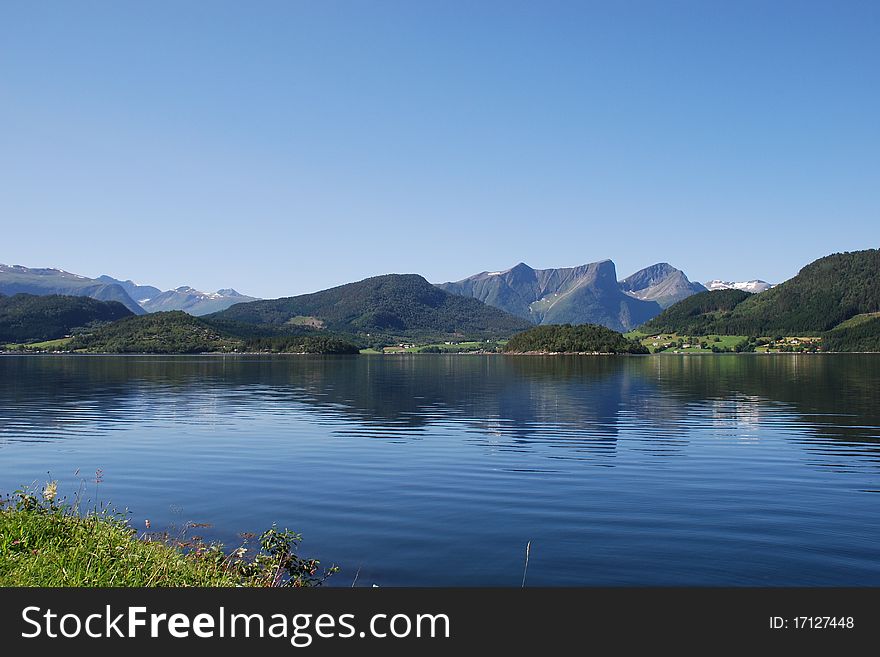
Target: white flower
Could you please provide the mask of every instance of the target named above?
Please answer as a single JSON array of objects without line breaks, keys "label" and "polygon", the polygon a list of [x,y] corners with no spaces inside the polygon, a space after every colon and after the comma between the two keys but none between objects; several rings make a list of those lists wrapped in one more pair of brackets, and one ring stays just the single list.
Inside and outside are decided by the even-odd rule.
[{"label": "white flower", "polygon": [[57,494],[57,481],[53,481],[47,483],[42,492],[43,500],[50,502],[54,500]]}]

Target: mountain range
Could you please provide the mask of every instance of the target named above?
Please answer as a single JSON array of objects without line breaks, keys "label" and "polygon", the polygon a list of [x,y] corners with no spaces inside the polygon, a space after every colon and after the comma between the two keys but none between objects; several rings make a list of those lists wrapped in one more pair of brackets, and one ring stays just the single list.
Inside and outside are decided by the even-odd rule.
[{"label": "mountain range", "polygon": [[135,314],[171,310],[182,310],[192,315],[204,315],[219,311],[237,303],[253,301],[257,298],[240,294],[233,289],[223,289],[208,294],[186,286],[167,291],[163,291],[153,286],[137,284],[130,280],[121,280],[105,275],[94,279],[57,269],[47,268],[29,268],[18,265],[9,266],[0,264],[0,293],[8,295],[18,294],[82,296],[104,301],[118,301]]},{"label": "mountain range", "polygon": [[[110,278],[91,279],[58,270],[0,266],[0,333],[7,342],[24,343],[94,335],[96,343],[76,342],[83,348],[114,351],[141,350],[159,343],[171,353],[184,348],[283,350],[346,352],[355,344],[375,347],[404,341],[425,344],[446,341],[503,339],[540,324],[601,324],[616,331],[639,325],[642,332],[687,335],[720,335],[759,336],[817,336],[827,341],[826,351],[880,351],[880,249],[828,255],[803,267],[795,277],[758,294],[735,288],[703,291],[672,266],[662,262],[618,281],[614,264],[608,260],[572,268],[535,270],[522,263],[506,271],[484,272],[462,281],[435,286],[417,274],[388,274],[296,297],[242,302],[194,321],[191,315],[179,311],[147,313],[130,296],[152,295],[159,289]],[[563,347],[604,341],[605,333],[545,331],[529,334]],[[170,291],[184,296],[209,297],[188,288]],[[138,299],[143,305],[167,293]],[[49,293],[53,285],[68,292],[64,295]],[[84,298],[93,294],[113,298],[106,300]],[[21,293],[22,287],[37,290],[36,294]],[[684,297],[661,311],[660,305]],[[227,289],[226,297],[243,296]],[[529,337],[529,350],[537,343]]]},{"label": "mountain range", "polygon": [[34,269],[16,265],[11,266],[0,264],[0,293],[10,296],[21,293],[36,295],[59,295],[88,297],[102,301],[117,301],[134,314],[143,314],[147,312],[131,298],[121,285],[93,279],[56,269],[41,268]]},{"label": "mountain range", "polygon": [[[624,332],[656,316],[664,309],[689,296],[707,290],[699,283],[690,281],[682,271],[667,263],[655,264],[618,281],[614,263],[610,259],[575,267],[538,270],[521,263],[505,271],[483,272],[459,281],[437,284],[436,288],[460,296],[469,297],[527,320],[533,324],[593,323]],[[180,310],[196,316],[204,316],[222,311],[234,305],[259,300],[230,288],[205,293],[188,286],[164,291],[156,287],[103,275],[93,279],[58,269],[0,265],[0,294],[24,293],[40,295],[55,294],[91,297],[98,300],[118,301],[135,314]],[[708,286],[731,287],[756,292],[771,286],[761,281],[734,283],[712,281]]]},{"label": "mountain range", "polygon": [[285,298],[239,304],[205,318],[211,321],[228,321],[258,325],[306,327],[353,334],[416,338],[422,335],[477,338],[505,337],[532,326],[528,321],[470,298],[449,293],[432,285],[421,276],[414,274],[390,274],[370,278],[314,293]]},{"label": "mountain range", "polygon": [[223,289],[213,292],[203,292],[188,286],[182,286],[172,290],[162,291],[152,286],[138,285],[130,280],[123,281],[104,275],[95,280],[119,284],[145,311],[150,312],[181,310],[195,316],[202,316],[223,310],[234,304],[258,300],[256,298],[242,294],[231,288]]},{"label": "mountain range", "polygon": [[706,289],[702,285],[689,281],[685,274],[667,263],[659,263],[641,270],[618,282],[615,264],[609,259],[576,267],[538,270],[521,263],[505,271],[482,272],[456,282],[439,283],[437,287],[451,293],[476,299],[537,324],[594,323],[619,331],[629,330],[649,320],[677,301]]}]

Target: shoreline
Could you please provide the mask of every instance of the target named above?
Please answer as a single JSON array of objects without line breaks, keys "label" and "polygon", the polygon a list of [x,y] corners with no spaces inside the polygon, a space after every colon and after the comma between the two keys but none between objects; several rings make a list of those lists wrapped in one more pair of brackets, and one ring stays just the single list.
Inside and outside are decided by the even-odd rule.
[{"label": "shoreline", "polygon": [[816,355],[867,354],[880,354],[880,351],[870,351],[834,352],[830,351],[796,352],[710,352],[690,352],[676,353],[664,352],[645,354],[596,352],[550,352],[546,351],[508,352],[470,351],[435,353],[405,352],[358,354],[344,354],[297,352],[203,352],[181,353],[141,352],[120,353],[116,352],[80,352],[24,351],[0,350],[0,356],[80,356],[87,357],[98,356],[133,357],[154,356],[171,357],[194,356],[318,356],[349,357],[364,356],[368,357],[433,356],[618,356],[637,357],[656,356],[660,357],[673,356],[772,356],[776,355],[793,356]]}]

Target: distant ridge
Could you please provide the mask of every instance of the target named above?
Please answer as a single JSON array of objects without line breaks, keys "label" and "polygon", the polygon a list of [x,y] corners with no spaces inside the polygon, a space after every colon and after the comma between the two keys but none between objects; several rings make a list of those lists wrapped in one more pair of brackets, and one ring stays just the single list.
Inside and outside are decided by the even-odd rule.
[{"label": "distant ridge", "polygon": [[203,292],[188,286],[181,286],[172,290],[162,291],[152,286],[141,286],[130,281],[121,281],[105,275],[97,279],[110,282],[114,282],[124,287],[143,309],[150,312],[181,310],[195,316],[202,316],[223,310],[237,303],[258,300],[254,297],[244,295],[231,288],[222,289],[215,292]]},{"label": "distant ridge", "polygon": [[148,285],[140,285],[130,280],[120,280],[107,275],[102,275],[95,279],[53,268],[30,268],[19,265],[0,265],[0,293],[8,295],[20,293],[39,295],[50,295],[83,296],[105,301],[117,301],[134,313],[140,315],[150,312],[180,310],[196,316],[217,312],[237,303],[252,301],[257,299],[228,288],[209,293],[199,291],[187,286],[167,291]]},{"label": "distant ridge", "polygon": [[663,309],[673,304],[694,294],[706,291],[706,287],[697,282],[691,282],[683,272],[666,262],[656,264],[638,271],[624,279],[620,283],[621,289],[626,293],[639,299],[656,301]]},{"label": "distant ridge", "polygon": [[432,285],[421,276],[413,274],[390,274],[370,278],[310,294],[278,299],[237,304],[224,311],[208,316],[212,320],[224,320],[274,326],[304,326],[356,334],[405,336],[434,335],[481,337],[506,337],[530,326],[529,322],[475,300],[448,293]]},{"label": "distant ridge", "polygon": [[134,314],[144,314],[145,310],[131,298],[122,286],[114,282],[99,281],[58,269],[44,268],[30,268],[18,265],[0,265],[0,293],[11,295],[22,293],[36,295],[59,295],[89,297],[98,300],[119,302]]},{"label": "distant ridge", "polygon": [[162,291],[153,286],[145,285],[139,285],[130,280],[122,281],[106,275],[103,275],[94,280],[110,284],[119,284],[133,300],[140,304],[144,301],[159,295]]},{"label": "distant ridge", "polygon": [[667,263],[661,263],[639,271],[618,283],[615,264],[610,259],[569,268],[536,270],[522,262],[505,271],[486,271],[456,282],[439,283],[438,288],[459,295],[474,298],[538,324],[597,324],[619,331],[626,331],[659,314],[664,307],[703,289],[698,283],[691,283],[684,274]]}]

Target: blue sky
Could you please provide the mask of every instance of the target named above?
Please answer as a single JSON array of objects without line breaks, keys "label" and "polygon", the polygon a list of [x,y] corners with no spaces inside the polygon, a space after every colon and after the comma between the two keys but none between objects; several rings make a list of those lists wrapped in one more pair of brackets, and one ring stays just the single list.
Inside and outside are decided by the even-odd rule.
[{"label": "blue sky", "polygon": [[228,286],[263,298],[303,293],[382,273],[419,272],[435,283],[526,262],[536,267],[570,266],[611,257],[621,277],[657,261],[669,261],[700,282],[710,278],[784,280],[817,256],[880,245],[880,2],[569,2],[331,1],[297,2],[0,2],[0,263],[59,267],[90,276],[106,273],[168,288],[186,283],[207,291]]}]

